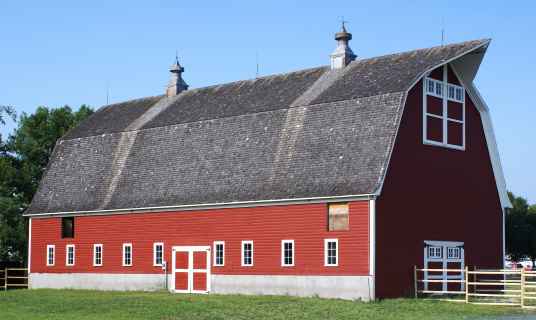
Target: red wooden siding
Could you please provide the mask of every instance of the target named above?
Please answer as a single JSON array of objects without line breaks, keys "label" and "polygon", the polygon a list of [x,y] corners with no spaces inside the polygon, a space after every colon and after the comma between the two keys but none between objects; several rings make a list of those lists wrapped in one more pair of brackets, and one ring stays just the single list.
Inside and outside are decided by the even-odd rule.
[{"label": "red wooden siding", "polygon": [[[62,273],[67,272],[102,273],[163,273],[160,266],[153,266],[153,243],[164,242],[164,258],[171,266],[173,246],[211,246],[211,274],[245,274],[268,275],[288,274],[299,275],[369,275],[369,201],[349,203],[349,231],[327,231],[327,204],[292,205],[174,212],[75,217],[75,239],[61,239],[61,218],[32,219],[31,272],[41,273],[48,272]],[[339,267],[324,267],[324,242],[326,238],[336,238],[339,242]],[[281,240],[294,240],[294,267],[281,266]],[[253,267],[241,267],[241,241],[253,240]],[[225,241],[225,266],[213,266],[214,241]],[[122,243],[132,243],[132,267],[122,267]],[[76,248],[75,266],[65,267],[66,244],[74,244]],[[93,267],[93,244],[103,244],[102,267]],[[46,267],[46,245],[56,245],[56,266]]]},{"label": "red wooden siding", "polygon": [[466,147],[464,151],[422,144],[423,119],[423,81],[419,81],[409,93],[381,194],[377,199],[376,208],[376,295],[382,298],[411,295],[413,288],[413,264],[423,268],[424,240],[435,241],[463,241],[465,245],[465,263],[471,268],[501,268],[503,259],[502,244],[502,212],[480,116],[474,104],[466,93]]}]

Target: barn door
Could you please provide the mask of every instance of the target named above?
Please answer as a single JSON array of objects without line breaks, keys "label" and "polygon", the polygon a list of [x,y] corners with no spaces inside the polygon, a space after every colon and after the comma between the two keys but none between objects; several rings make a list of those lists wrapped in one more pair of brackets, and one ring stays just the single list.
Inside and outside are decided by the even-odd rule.
[{"label": "barn door", "polygon": [[187,247],[173,247],[172,266],[172,292],[181,293],[209,293],[211,288],[210,267],[210,246],[189,246]]},{"label": "barn door", "polygon": [[[461,270],[465,268],[464,259],[464,242],[432,241],[424,241],[424,269],[450,269]],[[462,282],[424,282],[425,290],[440,291],[465,291],[465,286]],[[465,276],[464,272],[460,271],[454,271],[430,272],[424,271],[424,280],[464,280]]]}]

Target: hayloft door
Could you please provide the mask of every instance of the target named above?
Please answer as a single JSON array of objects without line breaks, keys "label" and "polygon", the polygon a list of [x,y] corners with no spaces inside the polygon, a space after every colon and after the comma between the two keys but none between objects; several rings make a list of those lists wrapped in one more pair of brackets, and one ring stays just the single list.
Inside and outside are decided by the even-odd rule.
[{"label": "hayloft door", "polygon": [[210,246],[179,246],[173,247],[172,264],[172,292],[181,293],[209,293],[211,288],[210,267]]},{"label": "hayloft door", "polygon": [[439,241],[424,241],[424,269],[457,270],[455,271],[424,271],[424,280],[455,280],[450,282],[424,282],[424,290],[439,291],[448,292],[465,290],[465,285],[458,280],[464,280],[465,273],[461,270],[465,268],[464,259],[464,242]]}]

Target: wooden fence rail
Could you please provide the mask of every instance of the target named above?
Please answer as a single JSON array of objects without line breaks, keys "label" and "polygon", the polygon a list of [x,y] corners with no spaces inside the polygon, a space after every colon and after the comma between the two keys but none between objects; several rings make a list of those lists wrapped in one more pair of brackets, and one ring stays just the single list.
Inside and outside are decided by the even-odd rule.
[{"label": "wooden fence rail", "polygon": [[[0,288],[6,290],[10,287],[24,287],[28,288],[29,279],[28,272],[28,268],[5,268],[4,270],[0,270],[0,284],[4,284]],[[23,283],[10,283],[9,279],[24,279]],[[15,274],[12,273],[15,272]]]},{"label": "wooden fence rail", "polygon": [[[419,269],[414,265],[414,278],[415,298],[425,295],[449,295],[449,298],[439,300],[470,303],[475,304],[519,306],[525,308],[536,308],[536,303],[528,304],[527,302],[536,300],[536,270],[532,271],[523,269],[514,270],[508,269],[479,269],[469,270],[467,266],[463,269]],[[462,280],[435,279],[424,279],[424,272],[453,272],[462,273]],[[433,290],[425,289],[419,290],[419,284],[429,284],[438,283],[459,284],[459,290]],[[418,276],[422,273],[422,277]]]}]

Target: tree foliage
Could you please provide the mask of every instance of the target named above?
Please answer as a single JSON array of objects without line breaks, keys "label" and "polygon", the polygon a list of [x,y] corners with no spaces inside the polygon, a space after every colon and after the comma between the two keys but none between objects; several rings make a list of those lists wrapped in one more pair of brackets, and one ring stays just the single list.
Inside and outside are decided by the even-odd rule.
[{"label": "tree foliage", "polygon": [[534,268],[535,265],[536,255],[536,205],[529,206],[527,199],[520,197],[516,197],[512,192],[508,191],[508,195],[513,207],[505,209],[505,240],[506,252],[512,261],[519,261],[525,258],[529,258],[532,262]]},{"label": "tree foliage", "polygon": [[28,116],[24,111],[18,120],[18,128],[9,136],[5,142],[0,141],[0,260],[25,261],[27,252],[27,221],[22,215],[30,203],[37,189],[40,180],[48,163],[57,140],[94,112],[92,108],[82,105],[79,110],[75,112],[68,106],[56,109],[49,109],[45,107],[39,107],[34,114]]}]

